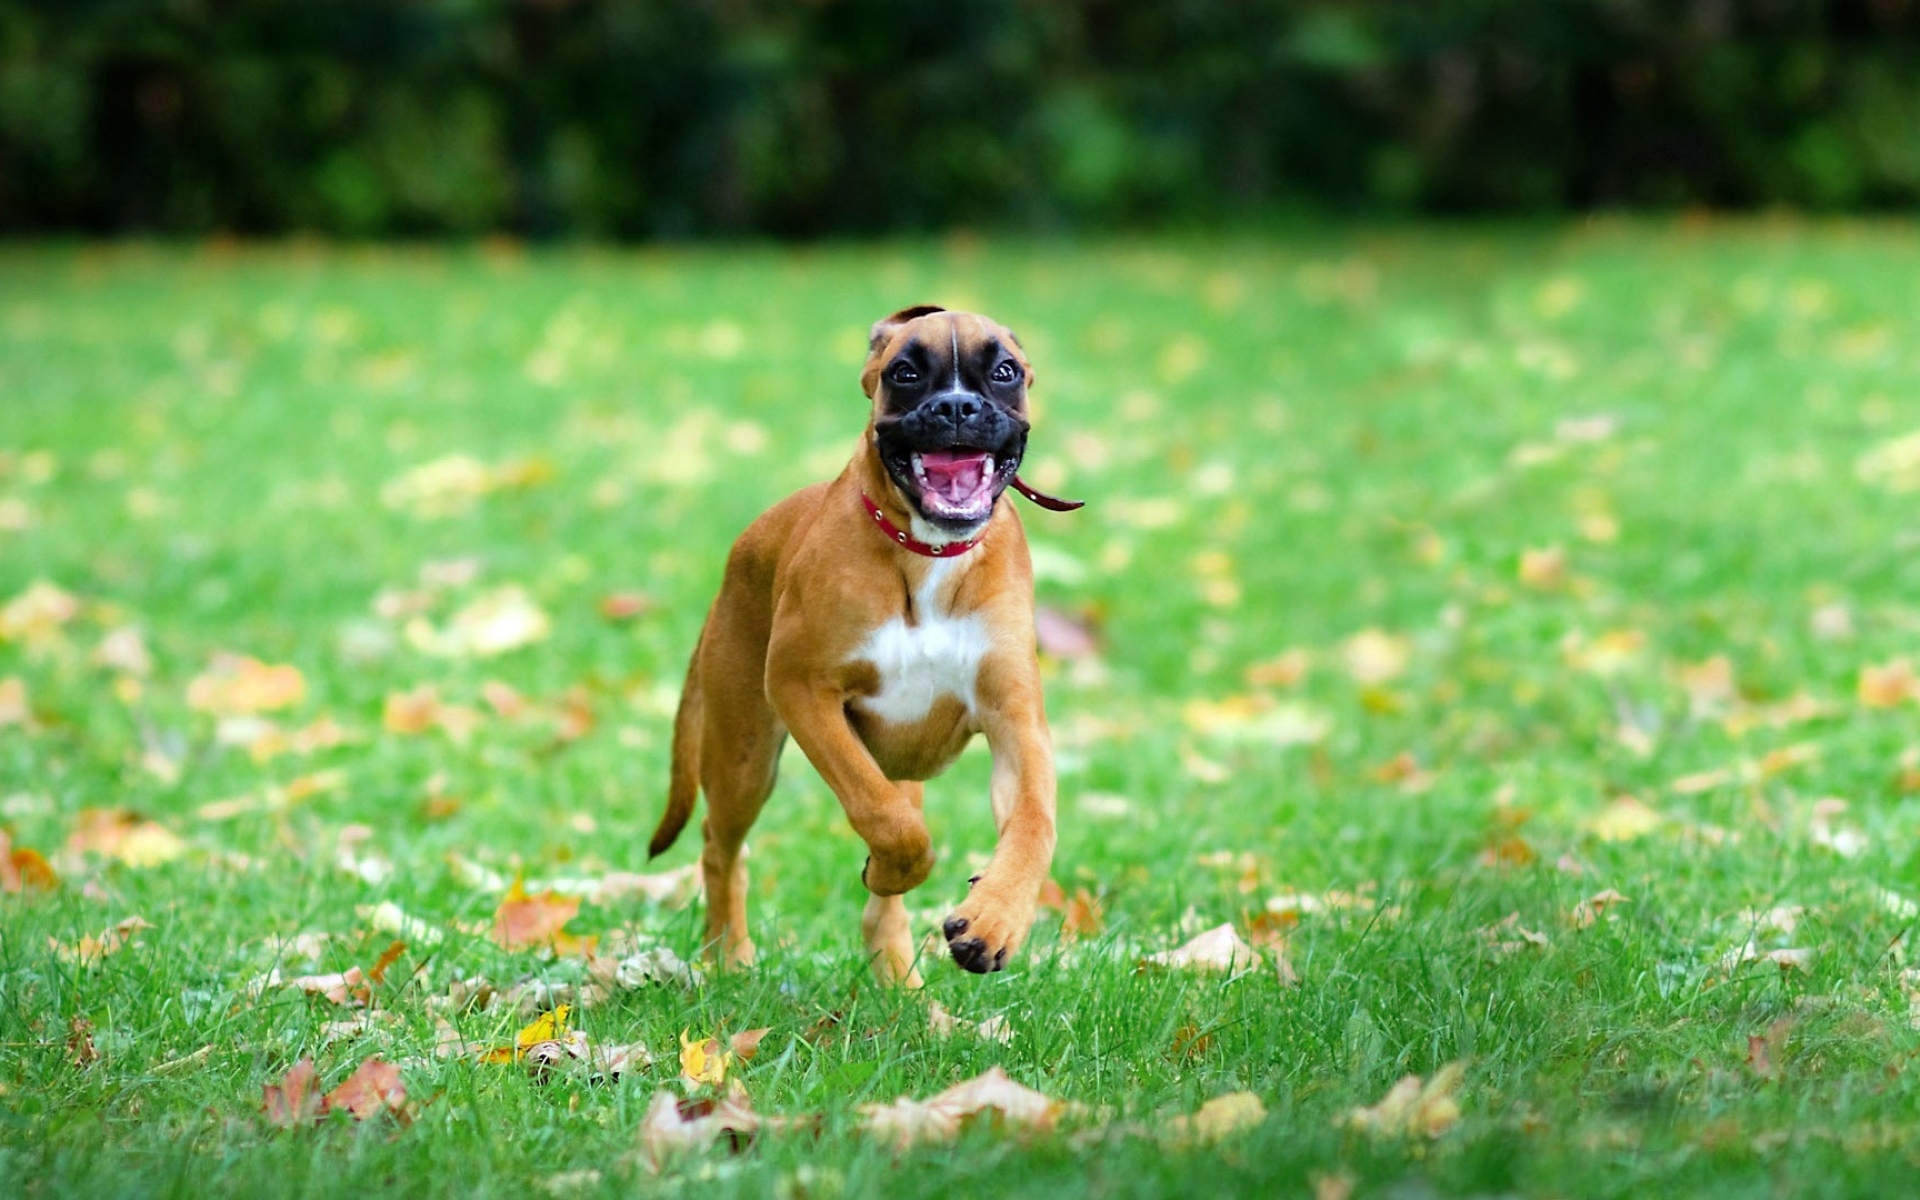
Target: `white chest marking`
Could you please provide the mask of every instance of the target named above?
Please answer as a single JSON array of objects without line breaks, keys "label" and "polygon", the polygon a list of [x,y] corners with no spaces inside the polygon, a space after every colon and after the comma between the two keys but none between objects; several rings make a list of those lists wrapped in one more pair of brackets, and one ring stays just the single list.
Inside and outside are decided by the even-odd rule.
[{"label": "white chest marking", "polygon": [[970,716],[975,710],[977,675],[988,644],[983,623],[977,615],[951,616],[936,604],[945,579],[962,564],[960,559],[934,562],[915,597],[916,624],[897,616],[874,630],[851,657],[872,664],[881,679],[878,693],[859,702],[863,710],[891,723],[913,723],[926,717],[939,697],[952,696],[961,702]]}]

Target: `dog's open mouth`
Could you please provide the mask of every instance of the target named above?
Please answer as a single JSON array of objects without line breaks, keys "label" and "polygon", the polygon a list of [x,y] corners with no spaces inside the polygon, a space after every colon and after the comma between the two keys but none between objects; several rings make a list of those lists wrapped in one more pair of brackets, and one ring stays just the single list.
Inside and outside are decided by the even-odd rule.
[{"label": "dog's open mouth", "polygon": [[932,450],[911,454],[911,467],[919,492],[918,501],[925,515],[936,520],[975,522],[986,519],[1000,490],[999,465],[991,453],[962,447],[954,447],[944,450]]}]

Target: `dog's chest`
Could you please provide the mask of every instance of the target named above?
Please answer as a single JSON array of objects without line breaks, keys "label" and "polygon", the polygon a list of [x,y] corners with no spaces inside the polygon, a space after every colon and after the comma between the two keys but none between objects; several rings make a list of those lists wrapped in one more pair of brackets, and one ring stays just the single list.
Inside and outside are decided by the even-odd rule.
[{"label": "dog's chest", "polygon": [[878,674],[878,690],[858,703],[863,711],[892,723],[905,724],[923,720],[942,696],[956,698],[970,715],[974,712],[976,680],[988,644],[984,624],[975,614],[953,615],[940,605],[947,575],[957,562],[935,563],[915,595],[913,621],[897,616],[874,630],[855,653],[853,659],[870,664]]}]

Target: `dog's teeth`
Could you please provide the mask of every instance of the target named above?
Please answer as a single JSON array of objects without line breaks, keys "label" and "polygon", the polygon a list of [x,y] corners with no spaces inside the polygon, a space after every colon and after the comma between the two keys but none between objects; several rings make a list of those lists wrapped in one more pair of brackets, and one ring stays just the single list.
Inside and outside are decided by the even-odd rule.
[{"label": "dog's teeth", "polygon": [[993,456],[989,455],[985,457],[983,471],[984,475],[989,476],[993,475],[995,468],[995,460]]},{"label": "dog's teeth", "polygon": [[926,478],[926,474],[922,456],[918,455],[913,455],[911,461],[912,469],[917,480],[924,482]]}]

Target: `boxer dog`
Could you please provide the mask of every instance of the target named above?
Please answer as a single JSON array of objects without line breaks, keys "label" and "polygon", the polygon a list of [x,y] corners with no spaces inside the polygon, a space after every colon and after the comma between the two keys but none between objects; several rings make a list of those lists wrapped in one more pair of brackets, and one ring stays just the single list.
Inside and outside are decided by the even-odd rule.
[{"label": "boxer dog", "polygon": [[1032,571],[1020,518],[1000,494],[1010,485],[1048,508],[1080,507],[1036,493],[1016,477],[1028,437],[1027,392],[1034,375],[1012,332],[982,316],[920,305],[875,323],[860,384],[872,403],[866,433],[838,478],[805,488],[764,512],[736,541],[689,667],[674,726],[668,805],[649,846],[655,856],[675,842],[702,791],[707,799],[702,866],[706,891],[708,953],[736,966],[752,963],[742,843],[773,787],[783,743],[790,734],[842,804],[851,826],[867,845],[863,940],[878,979],[912,987],[921,984],[903,895],[927,879],[935,857],[922,809],[923,783],[950,764],[975,734],[984,734],[992,754],[991,802],[998,838],[992,859],[942,926],[949,950],[958,965],[978,974],[1002,969],[1029,932],[1055,847],[1055,778],[1036,656]]}]

